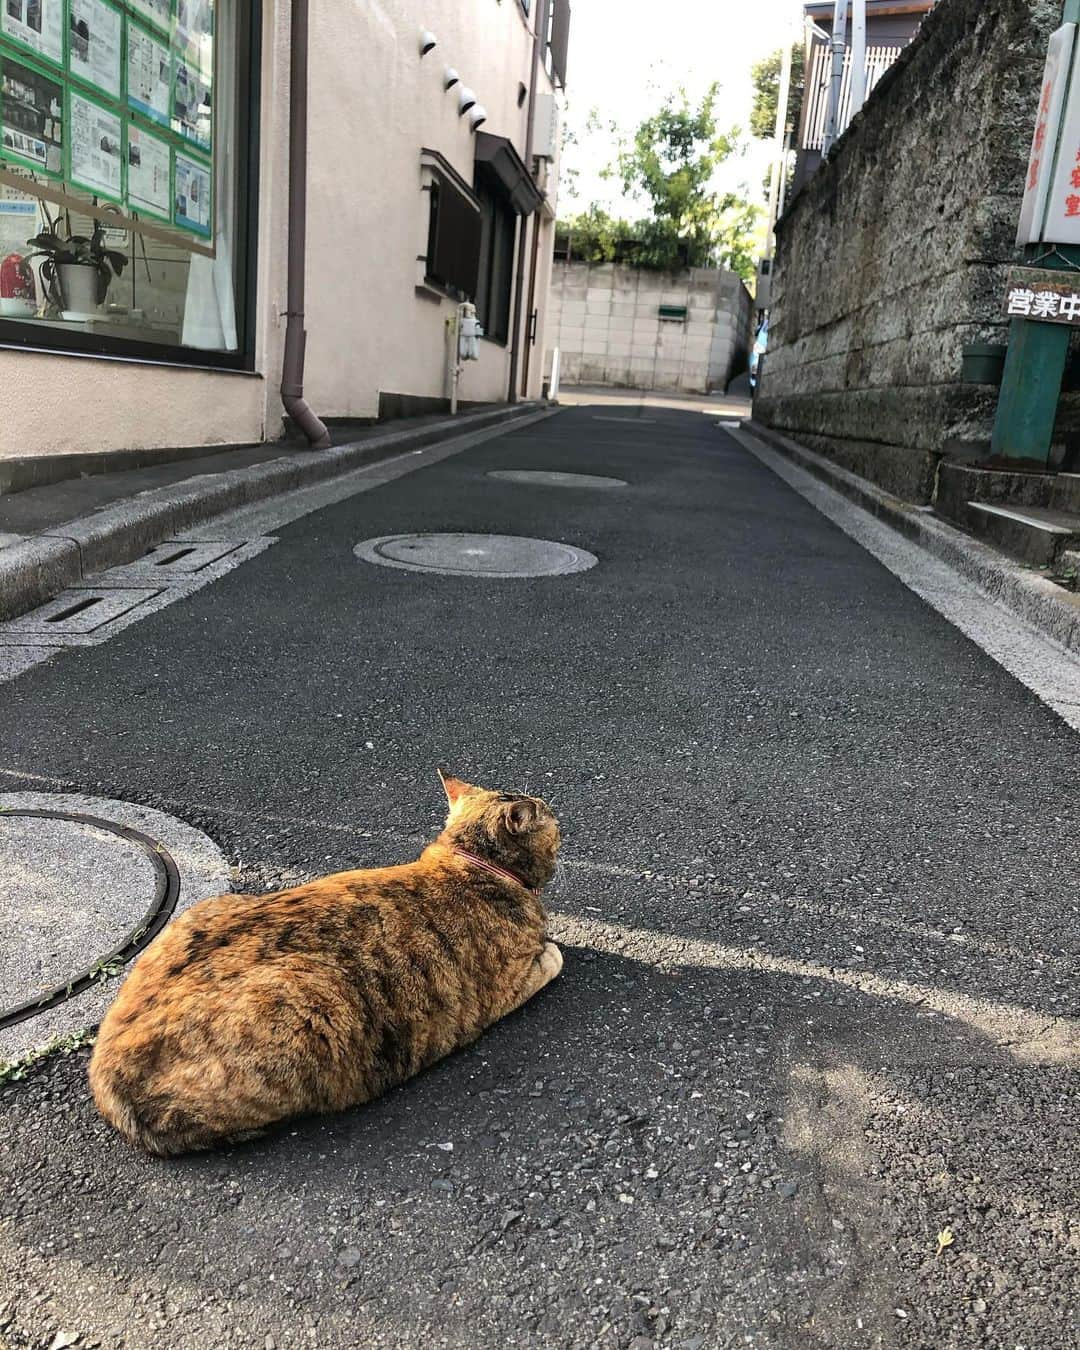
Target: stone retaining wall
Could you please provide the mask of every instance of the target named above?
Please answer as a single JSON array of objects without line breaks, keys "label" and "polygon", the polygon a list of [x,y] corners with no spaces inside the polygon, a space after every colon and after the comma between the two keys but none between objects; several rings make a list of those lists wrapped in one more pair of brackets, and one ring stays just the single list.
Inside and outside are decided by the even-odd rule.
[{"label": "stone retaining wall", "polygon": [[[1006,341],[1003,301],[1007,268],[1019,259],[1014,240],[1048,36],[1061,19],[1060,0],[942,0],[897,64],[888,72],[831,157],[795,197],[778,227],[769,344],[754,416],[910,500],[929,500],[937,462],[944,453],[966,458],[985,452],[991,434],[997,387],[961,383],[962,350],[969,343]],[[1064,400],[1058,430],[1063,443],[1080,431],[1080,410],[1074,396]]]}]

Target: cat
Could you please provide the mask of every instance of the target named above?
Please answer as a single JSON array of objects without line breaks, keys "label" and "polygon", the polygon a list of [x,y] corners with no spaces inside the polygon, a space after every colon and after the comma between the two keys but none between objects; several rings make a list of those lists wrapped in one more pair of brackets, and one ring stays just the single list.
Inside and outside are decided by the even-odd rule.
[{"label": "cat", "polygon": [[478,1036],[486,1028],[519,1007],[561,973],[563,955],[546,937],[547,915],[539,895],[554,873],[561,837],[557,819],[541,798],[479,788],[439,771],[449,805],[445,828],[414,863],[384,868],[349,871],[264,896],[224,895],[197,902],[163,931],[140,956],[101,1024],[89,1069],[90,1086],[99,1111],[125,1138],[153,1154],[165,1156],[255,1138],[265,1127],[302,1113],[336,1111],[371,1100]]}]

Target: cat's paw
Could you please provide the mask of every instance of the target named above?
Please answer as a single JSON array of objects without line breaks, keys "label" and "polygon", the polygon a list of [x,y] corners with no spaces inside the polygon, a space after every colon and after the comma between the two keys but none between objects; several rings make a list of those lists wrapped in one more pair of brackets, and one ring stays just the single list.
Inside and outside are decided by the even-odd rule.
[{"label": "cat's paw", "polygon": [[545,943],[543,951],[537,959],[539,965],[547,981],[552,980],[558,976],[563,966],[563,957],[560,949],[553,943],[549,941]]}]

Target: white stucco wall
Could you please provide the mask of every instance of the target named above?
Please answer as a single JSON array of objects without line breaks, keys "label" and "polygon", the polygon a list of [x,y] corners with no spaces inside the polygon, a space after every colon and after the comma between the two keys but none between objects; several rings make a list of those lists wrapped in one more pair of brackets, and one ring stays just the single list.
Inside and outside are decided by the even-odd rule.
[{"label": "white stucco wall", "polygon": [[[530,84],[532,39],[518,0],[423,0],[366,0],[363,5],[311,0],[311,54],[306,395],[317,412],[328,417],[374,417],[380,391],[430,398],[445,395],[445,322],[456,307],[448,300],[421,299],[416,292],[417,256],[426,246],[428,196],[421,192],[420,147],[438,150],[470,184],[473,179],[474,138],[467,119],[457,115],[457,91],[444,91],[443,67],[453,64],[489,113],[484,131],[509,137],[524,157],[527,105],[517,106],[518,84]],[[284,330],[287,240],[289,0],[270,0],[264,5],[258,279],[255,376],[84,357],[0,350],[0,457],[249,442],[280,435],[283,422],[278,390]],[[484,341],[480,362],[467,364],[458,394],[464,400],[499,401],[507,397],[510,348]],[[421,60],[417,40],[422,26],[436,32],[439,47]],[[539,392],[542,376],[539,343],[531,359],[529,394]],[[551,249],[550,227],[545,226],[539,266],[543,275]],[[542,313],[549,291],[538,279],[535,301]],[[538,89],[551,91],[542,70]]]}]

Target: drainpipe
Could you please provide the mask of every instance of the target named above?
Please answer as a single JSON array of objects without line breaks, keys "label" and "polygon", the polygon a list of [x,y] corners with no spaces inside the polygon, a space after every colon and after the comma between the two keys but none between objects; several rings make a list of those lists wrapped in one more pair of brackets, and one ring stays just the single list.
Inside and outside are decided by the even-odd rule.
[{"label": "drainpipe", "polygon": [[[523,217],[517,253],[510,362],[508,389],[508,401],[512,403],[518,401],[517,380],[520,355],[522,304],[525,275],[525,223],[528,218]],[[529,90],[524,161],[529,174],[534,173],[532,168],[537,85],[543,42],[542,34],[546,36],[548,5],[541,0],[541,7],[545,13],[542,21],[539,8],[536,15],[533,37],[532,71]],[[538,220],[533,220],[534,233],[538,227]]]},{"label": "drainpipe", "polygon": [[[533,217],[533,236],[531,253],[528,303],[529,329],[525,344],[522,380],[522,394],[527,397],[527,393],[532,346],[535,341],[535,298],[541,218],[539,211]],[[534,114],[535,105],[533,99],[541,61],[547,42],[550,17],[550,6],[546,0],[542,0],[542,20],[538,15],[539,27],[538,35],[535,40],[532,89],[530,93],[530,113]],[[532,145],[534,116],[530,116],[527,133],[530,150]],[[547,169],[550,175],[550,163]],[[532,169],[531,162],[527,166]]]},{"label": "drainpipe", "polygon": [[285,411],[304,433],[312,449],[329,449],[332,442],[327,428],[304,399],[303,392],[306,338],[304,323],[306,246],[309,19],[309,0],[292,0],[291,22],[288,236],[286,333],[280,392]]}]

